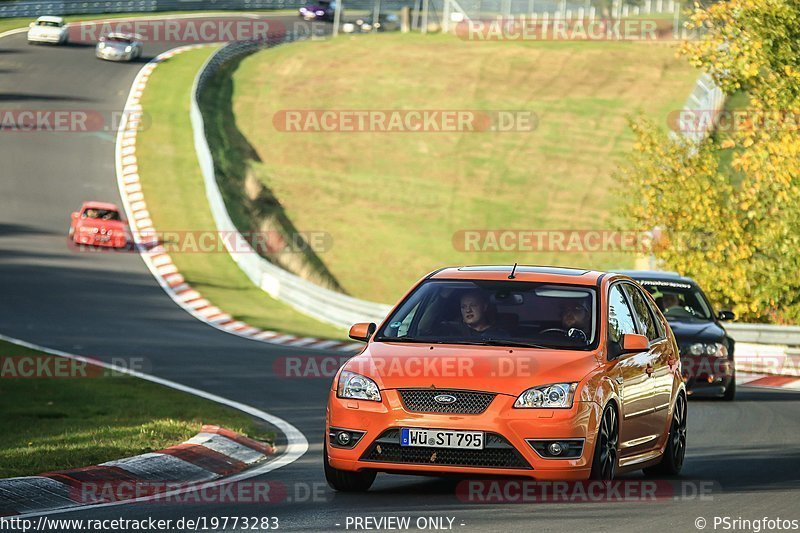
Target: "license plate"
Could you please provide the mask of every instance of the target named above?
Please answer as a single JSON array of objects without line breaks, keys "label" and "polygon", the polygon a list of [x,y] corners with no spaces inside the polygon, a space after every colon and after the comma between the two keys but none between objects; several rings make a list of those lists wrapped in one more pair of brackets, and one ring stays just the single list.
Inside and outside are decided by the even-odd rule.
[{"label": "license plate", "polygon": [[401,433],[400,442],[401,446],[410,447],[424,447],[447,448],[470,449],[483,449],[484,445],[484,433],[475,431],[441,430],[406,428],[402,428]]},{"label": "license plate", "polygon": [[99,242],[108,242],[110,241],[110,237],[106,236],[100,236],[95,239]]}]

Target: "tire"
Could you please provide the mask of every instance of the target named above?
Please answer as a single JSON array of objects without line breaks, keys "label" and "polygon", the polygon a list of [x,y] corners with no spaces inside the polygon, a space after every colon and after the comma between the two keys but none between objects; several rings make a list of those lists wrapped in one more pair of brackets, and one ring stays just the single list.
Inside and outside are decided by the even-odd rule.
[{"label": "tire", "polygon": [[723,401],[732,401],[735,399],[736,391],[736,385],[735,372],[731,378],[730,383],[722,397]]},{"label": "tire", "polygon": [[679,474],[683,466],[686,448],[687,422],[687,403],[685,395],[681,393],[677,398],[669,433],[668,442],[661,460],[657,465],[643,469],[646,476],[674,476]]},{"label": "tire", "polygon": [[612,404],[605,407],[598,430],[598,434],[595,446],[590,479],[595,480],[613,480],[617,469],[618,462],[619,428],[617,412]]},{"label": "tire", "polygon": [[376,472],[367,471],[361,472],[354,472],[336,469],[329,464],[327,445],[323,448],[323,458],[325,475],[328,485],[333,489],[340,492],[367,492],[372,485],[376,477]]}]

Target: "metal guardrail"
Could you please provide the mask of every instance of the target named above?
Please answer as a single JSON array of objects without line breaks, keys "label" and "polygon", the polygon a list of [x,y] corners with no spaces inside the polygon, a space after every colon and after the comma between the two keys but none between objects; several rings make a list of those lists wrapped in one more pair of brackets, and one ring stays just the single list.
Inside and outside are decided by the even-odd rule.
[{"label": "metal guardrail", "polygon": [[731,337],[738,342],[744,342],[762,344],[774,344],[792,346],[800,346],[800,326],[787,326],[764,324],[729,323],[724,325]]},{"label": "metal guardrail", "polygon": [[263,42],[236,42],[223,46],[208,58],[196,77],[191,95],[190,114],[197,156],[205,184],[206,193],[217,229],[221,232],[238,236],[235,244],[226,240],[226,246],[232,258],[253,283],[276,299],[284,302],[305,314],[338,327],[347,328],[357,322],[381,322],[390,310],[390,306],[357,299],[319,286],[284,270],[257,254],[238,231],[229,215],[216,179],[213,158],[206,139],[204,121],[198,104],[199,96],[208,80],[224,62],[262,48],[275,46],[300,39],[300,34],[289,33]]},{"label": "metal guardrail", "polygon": [[[243,11],[297,9],[306,4],[309,0],[111,0],[103,1],[63,0],[59,1],[45,0],[19,0],[17,1],[0,1],[0,18],[27,17],[35,17],[43,15],[67,15],[125,13],[148,13],[170,11]],[[372,0],[345,0],[346,4],[345,10],[371,10],[374,4]],[[382,9],[389,11],[396,11],[407,5],[413,5],[413,0],[382,0]]]}]

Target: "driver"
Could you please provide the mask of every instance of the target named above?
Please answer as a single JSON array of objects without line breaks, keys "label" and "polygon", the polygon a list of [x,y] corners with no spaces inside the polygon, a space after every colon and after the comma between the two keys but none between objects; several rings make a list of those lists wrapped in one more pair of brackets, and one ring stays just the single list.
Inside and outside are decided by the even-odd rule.
[{"label": "driver", "polygon": [[475,338],[492,339],[508,337],[508,333],[504,330],[495,326],[488,296],[483,291],[473,290],[463,294],[460,299],[461,321],[452,325],[448,334],[464,338]]},{"label": "driver", "polygon": [[681,308],[680,300],[677,294],[671,293],[665,293],[662,298],[663,311],[665,314],[676,308]]},{"label": "driver", "polygon": [[582,303],[578,304],[572,304],[563,308],[561,314],[561,321],[562,327],[569,337],[579,340],[587,341],[588,337],[588,332],[590,328],[589,319],[590,314],[586,305]]}]

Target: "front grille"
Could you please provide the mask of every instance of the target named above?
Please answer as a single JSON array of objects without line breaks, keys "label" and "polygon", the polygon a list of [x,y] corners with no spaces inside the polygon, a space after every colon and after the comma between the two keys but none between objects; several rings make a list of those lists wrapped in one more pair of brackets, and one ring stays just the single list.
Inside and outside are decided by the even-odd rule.
[{"label": "front grille", "polygon": [[[403,404],[407,411],[411,412],[428,413],[461,414],[480,414],[486,410],[496,395],[492,393],[441,389],[400,389],[399,393]],[[441,403],[433,399],[441,396],[453,396],[456,400],[451,403]]]},{"label": "front grille", "polygon": [[517,450],[504,438],[498,434],[490,433],[485,433],[485,446],[483,450],[477,450],[425,447],[405,447],[400,445],[400,429],[389,429],[376,439],[361,457],[361,461],[403,464],[455,466],[489,468],[532,469]]}]

